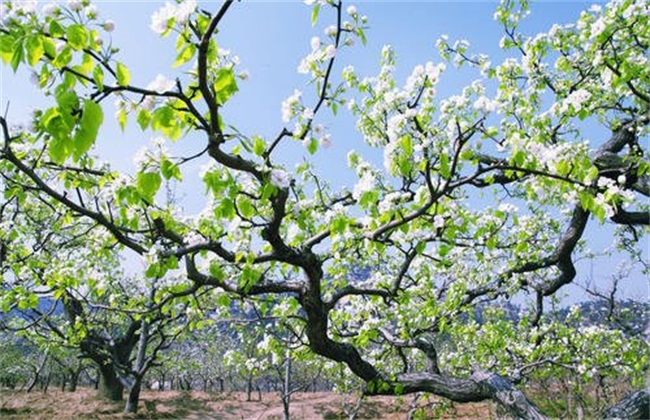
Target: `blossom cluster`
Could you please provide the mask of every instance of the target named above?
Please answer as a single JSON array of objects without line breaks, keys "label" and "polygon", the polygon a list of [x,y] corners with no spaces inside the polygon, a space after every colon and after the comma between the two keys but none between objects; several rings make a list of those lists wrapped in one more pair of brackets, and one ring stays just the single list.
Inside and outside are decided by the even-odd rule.
[{"label": "blossom cluster", "polygon": [[185,0],[178,5],[168,2],[161,8],[152,15],[150,28],[156,33],[163,36],[167,34],[174,24],[184,25],[188,22],[190,17],[197,7],[196,0]]},{"label": "blossom cluster", "polygon": [[138,150],[134,156],[133,163],[138,170],[141,170],[153,167],[157,167],[163,159],[169,155],[169,151],[165,145],[165,139],[161,136],[152,138],[148,147],[143,147]]}]

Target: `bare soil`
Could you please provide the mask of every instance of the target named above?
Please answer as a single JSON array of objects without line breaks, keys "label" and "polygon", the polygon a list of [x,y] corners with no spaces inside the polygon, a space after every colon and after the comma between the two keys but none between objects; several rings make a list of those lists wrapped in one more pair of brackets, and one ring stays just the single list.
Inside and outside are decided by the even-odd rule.
[{"label": "bare soil", "polygon": [[[113,418],[180,419],[267,420],[283,418],[282,404],[278,394],[272,393],[262,394],[262,400],[247,402],[245,393],[207,393],[196,391],[143,391],[137,416],[122,414],[123,404],[101,400],[93,389],[80,389],[75,392],[64,392],[57,390],[30,393],[4,390],[0,391],[0,419],[109,419]],[[329,392],[293,394],[291,404],[291,415],[292,419],[325,420],[347,419],[344,408],[350,410],[355,406],[356,398]],[[406,419],[412,406],[413,396],[395,397],[380,396],[365,398],[356,418],[363,419]],[[416,405],[425,409],[419,418],[488,419],[492,417],[492,411],[488,403],[454,405],[445,415],[440,413],[441,402],[431,398],[420,398]]]}]

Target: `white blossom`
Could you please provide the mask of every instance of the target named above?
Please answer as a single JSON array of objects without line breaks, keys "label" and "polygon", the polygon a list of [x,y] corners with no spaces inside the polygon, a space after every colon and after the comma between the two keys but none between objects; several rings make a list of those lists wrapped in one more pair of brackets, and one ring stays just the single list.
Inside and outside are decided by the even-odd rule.
[{"label": "white blossom", "polygon": [[196,0],[186,0],[180,4],[177,8],[175,12],[175,18],[177,22],[182,24],[186,23],[189,19],[190,15],[196,10],[197,6]]},{"label": "white blossom", "polygon": [[84,11],[86,15],[88,18],[92,19],[96,18],[98,13],[97,8],[95,5],[91,4],[87,6]]},{"label": "white blossom", "polygon": [[[32,13],[36,11],[37,4],[37,0],[17,0],[19,1],[8,2],[12,7],[14,11],[19,12],[23,14],[28,14]],[[6,13],[3,9],[3,14]]]},{"label": "white blossom", "polygon": [[149,159],[148,151],[147,147],[142,147],[134,154],[133,158],[133,162],[136,167],[136,168],[140,169],[144,167],[148,161]]},{"label": "white blossom", "polygon": [[105,31],[108,32],[113,32],[115,25],[114,21],[110,20],[108,20],[104,22],[102,26]]},{"label": "white blossom", "polygon": [[601,18],[597,20],[592,24],[591,29],[590,38],[595,38],[599,36],[606,28],[606,24],[604,18]]},{"label": "white blossom", "polygon": [[152,15],[150,28],[157,34],[163,34],[168,28],[169,21],[173,18],[175,18],[176,11],[176,7],[171,3],[167,2],[163,7],[158,10]]},{"label": "white blossom", "polygon": [[328,134],[324,134],[319,138],[319,142],[322,147],[326,149],[330,147],[332,142],[331,141],[331,136]]},{"label": "white blossom", "polygon": [[274,169],[271,171],[270,180],[271,184],[279,188],[288,188],[290,185],[290,178],[286,171],[279,169]]},{"label": "white blossom", "polygon": [[204,237],[199,233],[194,231],[190,231],[183,239],[183,243],[189,246],[194,246],[200,244],[205,241]]},{"label": "white blossom", "polygon": [[326,58],[330,59],[334,57],[336,54],[336,47],[333,45],[328,45],[325,49],[325,54]]},{"label": "white blossom", "polygon": [[288,123],[295,114],[295,109],[300,105],[300,99],[302,95],[302,92],[296,89],[291,96],[286,99],[286,100],[282,102],[282,106],[281,110],[282,114],[282,120]]},{"label": "white blossom", "polygon": [[[292,135],[294,138],[298,138],[302,136],[303,130],[303,125],[298,122],[296,122],[292,131]],[[308,146],[310,139],[306,137],[303,141],[303,145],[306,147]]]},{"label": "white blossom", "polygon": [[365,171],[363,175],[359,180],[354,187],[353,194],[353,198],[356,200],[360,199],[362,195],[366,192],[370,191],[374,188],[375,184],[375,178],[374,174],[370,171]]},{"label": "white blossom", "polygon": [[300,230],[299,226],[294,223],[291,223],[288,228],[287,231],[286,238],[289,243],[293,242],[296,238],[300,232]]},{"label": "white blossom", "polygon": [[171,90],[174,88],[175,82],[166,78],[163,74],[158,74],[154,80],[147,86],[147,89],[154,91],[160,94],[162,94]]},{"label": "white blossom", "polygon": [[583,103],[587,101],[591,96],[590,92],[584,89],[578,89],[570,94],[565,100],[565,104],[569,104],[572,105],[575,111],[578,112],[582,109]]},{"label": "white blossom", "polygon": [[310,43],[312,50],[314,50],[318,49],[321,45],[321,41],[319,37],[315,36],[313,38],[312,36]]},{"label": "white blossom", "polygon": [[438,229],[444,227],[445,222],[444,217],[438,214],[437,213],[434,217],[433,224],[434,228]]},{"label": "white blossom", "polygon": [[514,205],[510,203],[501,203],[498,208],[498,210],[503,212],[506,213],[514,213],[518,211],[518,208]]},{"label": "white blossom", "polygon": [[354,5],[350,5],[349,7],[348,5],[346,12],[347,10],[348,15],[352,16],[353,17],[357,16],[358,12],[356,6]]},{"label": "white blossom", "polygon": [[313,109],[309,108],[310,107],[305,107],[304,111],[303,109],[302,117],[308,120],[310,120],[314,118],[314,113]]},{"label": "white blossom", "polygon": [[484,96],[481,96],[474,102],[473,107],[478,110],[486,113],[493,112],[497,110],[497,102],[488,98]]},{"label": "white blossom", "polygon": [[57,16],[60,11],[59,6],[55,3],[48,3],[43,7],[42,11],[45,16],[52,17]]},{"label": "white blossom", "polygon": [[601,6],[597,4],[594,4],[590,6],[588,10],[591,12],[596,13],[600,13],[602,9],[602,7]]},{"label": "white blossom", "polygon": [[324,32],[328,37],[332,37],[336,35],[337,33],[337,28],[335,25],[331,25],[327,27],[326,27],[324,31]]},{"label": "white blossom", "polygon": [[83,6],[83,2],[80,0],[68,0],[68,6],[71,10],[75,11],[79,11],[82,10]]}]

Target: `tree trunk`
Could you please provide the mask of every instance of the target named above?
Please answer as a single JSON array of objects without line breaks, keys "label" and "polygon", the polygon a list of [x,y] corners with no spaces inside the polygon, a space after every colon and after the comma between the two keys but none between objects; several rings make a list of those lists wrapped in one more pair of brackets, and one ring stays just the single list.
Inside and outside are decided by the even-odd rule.
[{"label": "tree trunk", "polygon": [[35,367],[34,372],[34,376],[31,382],[29,383],[27,391],[28,393],[32,391],[35,386],[38,382],[41,374],[45,366],[46,362],[48,358],[48,351],[46,351],[42,358],[40,363],[39,366]]},{"label": "tree trunk", "polygon": [[285,360],[285,367],[283,384],[282,389],[282,400],[283,406],[284,420],[290,420],[290,409],[291,387],[291,357],[287,356]]},{"label": "tree trunk", "polygon": [[101,397],[114,401],[123,401],[123,395],[124,387],[122,383],[119,379],[116,372],[114,370],[112,365],[101,367],[101,375],[99,387],[99,393]]},{"label": "tree trunk", "polygon": [[650,418],[650,393],[646,388],[635,392],[627,396],[614,405],[608,408],[603,412],[602,417],[604,419],[611,419],[638,420]]},{"label": "tree trunk", "polygon": [[81,375],[81,370],[76,370],[78,371],[72,371],[70,374],[70,379],[68,383],[67,384],[66,390],[69,392],[75,392],[77,389],[80,373]]},{"label": "tree trunk", "polygon": [[249,402],[251,401],[252,385],[252,378],[250,375],[247,380],[247,385],[246,389],[247,393],[247,397],[246,401]]},{"label": "tree trunk", "polygon": [[42,384],[42,389],[43,393],[47,393],[51,380],[52,376],[51,372],[50,374],[49,372],[47,376],[45,379]]},{"label": "tree trunk", "polygon": [[140,335],[138,342],[138,347],[135,362],[132,386],[129,381],[129,388],[128,399],[124,411],[126,414],[133,413],[133,414],[137,413],[139,398],[143,379],[146,372],[145,360],[149,334],[149,326],[146,320],[143,318],[141,322]]},{"label": "tree trunk", "polygon": [[134,414],[137,413],[138,406],[141,388],[141,379],[136,379],[135,383],[131,388],[128,394],[128,397],[124,412],[127,414],[132,413]]}]

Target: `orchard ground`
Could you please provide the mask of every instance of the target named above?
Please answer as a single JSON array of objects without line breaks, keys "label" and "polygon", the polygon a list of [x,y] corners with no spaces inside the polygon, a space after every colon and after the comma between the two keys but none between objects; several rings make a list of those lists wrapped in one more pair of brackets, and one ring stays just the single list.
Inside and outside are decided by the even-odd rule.
[{"label": "orchard ground", "polygon": [[[82,388],[75,392],[64,392],[57,390],[50,390],[46,393],[35,391],[30,393],[4,390],[0,391],[0,417],[4,419],[49,419],[110,418],[140,418],[229,419],[250,419],[269,420],[282,418],[282,405],[279,395],[274,393],[262,393],[262,400],[247,402],[245,392],[208,393],[197,391],[143,391],[138,415],[123,415],[123,403],[112,403],[98,398],[95,390]],[[344,409],[353,410],[357,399],[330,392],[317,392],[315,393],[297,393],[292,396],[291,409],[292,419],[348,419]],[[356,418],[363,419],[406,419],[412,407],[413,395],[401,397],[378,396],[365,399]],[[494,404],[482,403],[457,405],[449,410],[441,417],[433,411],[440,407],[435,398],[420,398],[417,407],[427,406],[429,410],[425,417],[464,419],[483,419],[494,418]]]}]

